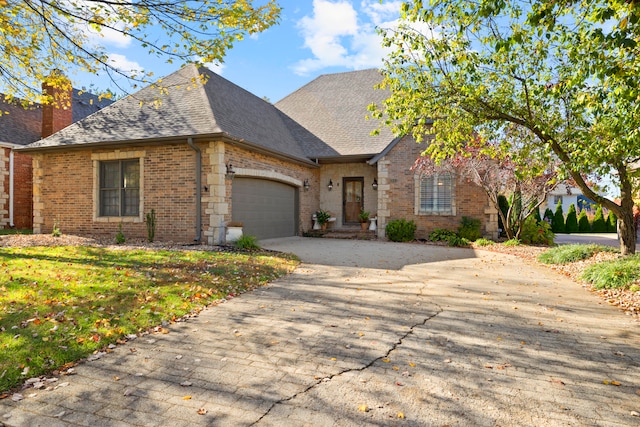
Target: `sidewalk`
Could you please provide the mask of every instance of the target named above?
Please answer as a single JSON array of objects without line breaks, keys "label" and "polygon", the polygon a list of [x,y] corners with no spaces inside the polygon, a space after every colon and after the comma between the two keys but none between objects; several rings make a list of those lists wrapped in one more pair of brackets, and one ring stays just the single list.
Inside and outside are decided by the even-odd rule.
[{"label": "sidewalk", "polygon": [[21,401],[0,400],[0,422],[10,426],[363,426],[521,425],[532,426],[640,426],[640,389],[640,345],[638,324],[575,284],[549,270],[497,253],[420,245],[296,238],[263,242],[269,248],[297,252],[304,262],[293,275],[207,310],[198,317],[169,326],[169,333],[142,336],[93,361],[77,366],[74,375],[60,377],[55,391],[25,390]]}]

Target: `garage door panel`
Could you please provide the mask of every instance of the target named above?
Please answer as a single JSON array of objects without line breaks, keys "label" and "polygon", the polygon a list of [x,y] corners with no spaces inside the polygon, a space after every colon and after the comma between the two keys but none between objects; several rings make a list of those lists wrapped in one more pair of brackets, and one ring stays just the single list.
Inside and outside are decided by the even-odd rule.
[{"label": "garage door panel", "polygon": [[260,239],[292,236],[296,235],[297,216],[296,211],[296,188],[283,183],[261,179],[247,178],[237,178],[233,180],[232,201],[232,220],[243,222],[243,233],[255,236]]}]

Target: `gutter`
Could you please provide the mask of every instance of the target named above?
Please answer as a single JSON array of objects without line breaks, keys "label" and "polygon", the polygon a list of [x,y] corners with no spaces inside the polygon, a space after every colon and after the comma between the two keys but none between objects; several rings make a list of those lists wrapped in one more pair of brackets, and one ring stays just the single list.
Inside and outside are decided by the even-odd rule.
[{"label": "gutter", "polygon": [[195,151],[196,155],[196,236],[194,239],[195,242],[201,242],[202,234],[201,230],[202,228],[202,218],[201,207],[202,203],[201,200],[202,194],[201,183],[202,165],[202,161],[201,150],[193,143],[193,138],[189,137],[187,140],[188,145]]}]

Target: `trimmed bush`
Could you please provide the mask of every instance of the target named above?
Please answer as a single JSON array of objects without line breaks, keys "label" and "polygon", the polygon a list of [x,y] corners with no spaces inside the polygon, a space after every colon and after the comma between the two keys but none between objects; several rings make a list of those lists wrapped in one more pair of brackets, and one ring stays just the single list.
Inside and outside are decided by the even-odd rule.
[{"label": "trimmed bush", "polygon": [[242,235],[239,239],[233,243],[237,249],[248,250],[259,250],[260,248],[256,237],[251,235]]},{"label": "trimmed bush", "polygon": [[489,246],[495,244],[495,242],[491,240],[485,238],[481,238],[474,241],[475,245],[483,247],[484,246]]},{"label": "trimmed bush", "polygon": [[532,215],[526,219],[522,227],[521,233],[520,235],[522,243],[526,244],[547,245],[553,245],[554,241],[554,235],[549,224],[543,221],[537,221]]},{"label": "trimmed bush", "polygon": [[536,207],[534,211],[533,216],[536,220],[537,222],[542,221],[542,216],[541,218],[539,207]]},{"label": "trimmed bush", "polygon": [[582,275],[582,279],[592,284],[596,289],[620,288],[627,289],[640,278],[640,255],[633,255],[622,258],[616,260],[603,262],[591,265],[586,268]]},{"label": "trimmed bush", "polygon": [[578,232],[578,226],[577,213],[575,205],[571,204],[568,211],[565,221],[565,233],[574,233]]},{"label": "trimmed bush", "polygon": [[559,201],[558,203],[552,220],[551,226],[554,233],[563,233],[565,230],[565,226],[564,215],[562,205]]},{"label": "trimmed bush", "polygon": [[463,216],[457,233],[460,238],[466,239],[470,241],[474,241],[482,237],[481,230],[481,221],[480,219]]},{"label": "trimmed bush", "polygon": [[553,220],[553,216],[554,216],[552,211],[550,208],[546,208],[543,219],[544,221],[549,223],[550,224],[551,224]]},{"label": "trimmed bush", "polygon": [[461,237],[457,235],[452,235],[454,236],[450,236],[447,240],[449,246],[456,247],[464,247],[469,246],[470,242],[468,239]]},{"label": "trimmed bush", "polygon": [[387,224],[385,229],[387,238],[392,241],[397,242],[402,242],[413,241],[415,238],[416,225],[413,220],[409,221],[402,219],[397,220],[392,220]]},{"label": "trimmed bush", "polygon": [[514,238],[504,242],[503,245],[508,247],[519,246],[521,243],[522,242],[518,239]]},{"label": "trimmed bush", "polygon": [[585,210],[583,209],[580,213],[578,217],[578,232],[583,233],[587,233],[591,232],[591,226]]},{"label": "trimmed bush", "polygon": [[590,258],[598,252],[617,252],[616,248],[601,245],[589,244],[591,245],[574,244],[569,245],[561,245],[551,249],[539,255],[538,260],[543,263],[548,264],[566,264]]},{"label": "trimmed bush", "polygon": [[615,213],[611,211],[610,210],[607,219],[607,232],[612,233],[616,233],[617,231],[617,217]]},{"label": "trimmed bush", "polygon": [[602,206],[598,206],[598,207],[595,214],[592,225],[592,232],[597,233],[602,233],[607,231],[607,224],[605,223],[603,211]]},{"label": "trimmed bush", "polygon": [[455,232],[447,229],[441,228],[437,228],[432,231],[429,235],[429,240],[434,242],[443,241],[447,241],[452,237],[457,236]]}]

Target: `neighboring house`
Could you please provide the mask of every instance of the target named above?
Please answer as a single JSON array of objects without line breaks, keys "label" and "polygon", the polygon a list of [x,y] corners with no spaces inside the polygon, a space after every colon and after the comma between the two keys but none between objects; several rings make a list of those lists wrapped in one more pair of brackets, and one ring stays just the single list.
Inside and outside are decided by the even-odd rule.
[{"label": "neighboring house", "polygon": [[548,207],[554,214],[559,201],[562,206],[563,212],[566,215],[571,204],[574,205],[578,213],[584,208],[588,208],[589,202],[588,204],[589,199],[586,199],[579,188],[569,184],[561,183],[548,193],[546,201],[541,207],[541,215],[544,215],[544,212]]},{"label": "neighboring house", "polygon": [[32,202],[33,198],[32,189],[32,158],[27,154],[16,150],[47,136],[81,119],[109,104],[112,101],[99,101],[97,97],[74,89],[71,106],[58,108],[52,104],[43,106],[36,104],[25,107],[20,104],[20,100],[13,100],[9,103],[4,96],[0,93],[0,229],[9,228],[28,229],[32,228]]},{"label": "neighboring house", "polygon": [[[463,215],[481,219],[483,234],[497,238],[497,214],[481,189],[463,179],[447,175],[423,178],[410,169],[423,148],[408,137],[396,138],[385,128],[378,137],[370,135],[379,123],[365,120],[368,104],[386,99],[387,93],[373,89],[382,77],[375,69],[322,76],[273,105],[208,70],[189,65],[161,80],[168,93],[153,87],[146,88],[20,151],[34,157],[34,233],[50,233],[56,220],[64,234],[115,236],[120,225],[127,237],[143,238],[147,235],[145,216],[152,210],[156,211],[157,240],[217,244],[224,243],[226,224],[231,221],[244,222],[244,233],[263,238],[299,235],[312,228],[312,214],[319,208],[330,211],[336,219],[330,227],[347,230],[358,225],[357,215],[363,208],[378,217],[377,235],[384,237],[384,226],[392,219],[416,220],[418,238],[426,238],[434,228],[456,229]],[[200,74],[208,76],[204,85],[198,83]]]}]

